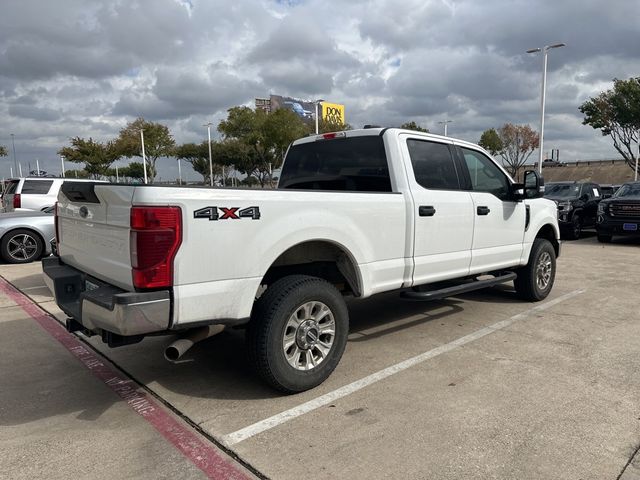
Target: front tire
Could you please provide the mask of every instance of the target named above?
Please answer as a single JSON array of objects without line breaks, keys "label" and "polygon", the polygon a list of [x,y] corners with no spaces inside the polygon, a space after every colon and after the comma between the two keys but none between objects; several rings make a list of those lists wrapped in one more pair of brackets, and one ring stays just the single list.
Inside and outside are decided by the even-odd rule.
[{"label": "front tire", "polygon": [[16,229],[5,234],[0,243],[0,254],[7,263],[16,264],[29,263],[41,257],[44,247],[43,242],[39,235],[27,229]]},{"label": "front tire", "polygon": [[577,214],[573,216],[571,224],[568,229],[567,234],[567,238],[572,240],[576,240],[580,238],[583,224],[581,216]]},{"label": "front tire", "polygon": [[337,365],[345,349],[348,333],[348,311],[342,295],[333,285],[319,278],[301,275],[291,275],[278,280],[267,288],[266,292],[256,301],[247,331],[247,340],[250,359],[260,377],[273,387],[285,393],[295,393],[314,388],[328,378]]},{"label": "front tire", "polygon": [[517,270],[518,277],[514,280],[514,284],[517,294],[525,300],[532,301],[539,301],[545,299],[551,291],[554,282],[556,269],[556,258],[555,251],[552,245],[548,240],[540,238],[535,238],[529,259],[529,261],[527,265]]}]

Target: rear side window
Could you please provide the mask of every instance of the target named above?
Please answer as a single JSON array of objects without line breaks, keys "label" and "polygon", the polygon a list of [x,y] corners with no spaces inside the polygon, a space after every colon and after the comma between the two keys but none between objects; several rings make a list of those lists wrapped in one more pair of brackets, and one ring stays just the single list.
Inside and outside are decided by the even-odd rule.
[{"label": "rear side window", "polygon": [[54,181],[43,181],[29,180],[25,180],[22,189],[21,194],[47,194],[49,191]]},{"label": "rear side window", "polygon": [[460,190],[460,185],[459,180],[453,158],[447,145],[428,141],[409,139],[407,143],[416,182],[426,189]]},{"label": "rear side window", "polygon": [[391,192],[391,185],[387,160],[382,137],[377,136],[360,136],[316,141],[295,145],[290,148],[283,167],[278,188],[289,189],[301,189],[380,192]]},{"label": "rear side window", "polygon": [[19,182],[20,181],[16,180],[7,183],[6,188],[4,193],[7,194],[11,194],[15,193],[17,188],[19,184]]}]

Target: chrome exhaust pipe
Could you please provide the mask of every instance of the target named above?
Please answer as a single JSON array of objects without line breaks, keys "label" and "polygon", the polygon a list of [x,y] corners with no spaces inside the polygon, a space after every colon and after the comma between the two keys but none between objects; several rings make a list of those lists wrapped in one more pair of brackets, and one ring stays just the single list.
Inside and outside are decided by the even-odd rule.
[{"label": "chrome exhaust pipe", "polygon": [[194,344],[219,333],[223,331],[225,327],[224,325],[210,325],[190,330],[183,336],[167,346],[164,352],[165,359],[171,362],[175,362],[181,358]]}]

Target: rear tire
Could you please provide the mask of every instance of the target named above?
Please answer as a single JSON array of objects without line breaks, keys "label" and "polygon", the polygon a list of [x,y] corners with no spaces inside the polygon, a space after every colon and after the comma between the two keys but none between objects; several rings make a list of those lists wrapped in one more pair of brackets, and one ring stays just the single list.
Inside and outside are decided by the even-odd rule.
[{"label": "rear tire", "polygon": [[343,297],[333,285],[319,278],[301,275],[291,275],[278,280],[267,288],[263,295],[256,301],[247,330],[247,341],[250,359],[259,376],[271,386],[285,393],[301,392],[315,387],[328,378],[337,365],[345,349],[348,333],[348,311]]},{"label": "rear tire", "polygon": [[571,224],[567,231],[567,238],[571,240],[575,240],[579,239],[581,235],[582,225],[582,218],[577,214],[573,216]]},{"label": "rear tire", "polygon": [[528,264],[516,271],[518,276],[514,283],[517,294],[523,299],[529,301],[539,301],[545,299],[551,291],[554,282],[556,269],[556,258],[555,251],[552,245],[548,240],[541,238],[535,238],[531,252]]},{"label": "rear tire", "polygon": [[612,237],[613,236],[609,235],[598,234],[597,237],[599,243],[611,243],[612,239]]},{"label": "rear tire", "polygon": [[0,243],[0,254],[7,263],[15,264],[28,263],[40,258],[44,249],[44,245],[42,240],[39,235],[32,231],[27,229],[15,229],[5,234]]}]

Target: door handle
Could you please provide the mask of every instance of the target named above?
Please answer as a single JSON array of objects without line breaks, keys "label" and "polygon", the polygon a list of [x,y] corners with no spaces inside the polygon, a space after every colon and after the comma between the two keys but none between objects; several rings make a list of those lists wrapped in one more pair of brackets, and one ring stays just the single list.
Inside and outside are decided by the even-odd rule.
[{"label": "door handle", "polygon": [[478,206],[477,209],[477,215],[487,215],[491,212],[490,211],[489,207],[485,206]]},{"label": "door handle", "polygon": [[436,211],[436,209],[432,206],[419,206],[419,216],[425,217],[427,216],[431,216],[435,215]]}]

